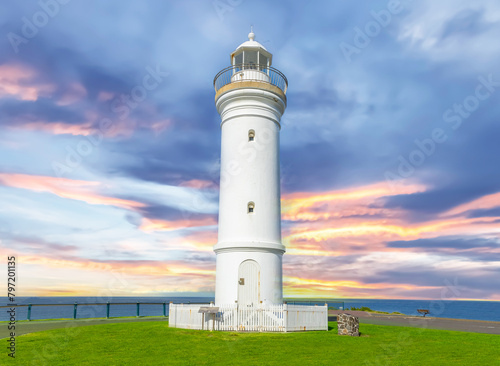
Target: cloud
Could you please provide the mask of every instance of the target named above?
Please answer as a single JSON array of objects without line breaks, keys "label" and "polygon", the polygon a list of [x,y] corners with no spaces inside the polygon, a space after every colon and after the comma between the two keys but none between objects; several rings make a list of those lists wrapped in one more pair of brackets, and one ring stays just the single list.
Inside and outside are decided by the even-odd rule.
[{"label": "cloud", "polygon": [[[386,182],[381,182],[365,186],[357,187],[352,187],[325,192],[297,192],[284,195],[282,204],[283,218],[292,221],[327,219],[335,217],[366,216],[381,214],[383,209],[374,205],[378,199],[393,195],[394,193]],[[407,184],[400,189],[397,193],[411,194],[425,190],[424,185],[412,184]]]},{"label": "cloud", "polygon": [[[494,25],[500,17],[496,2],[487,0],[472,4],[466,1],[453,1],[447,0],[438,4],[427,0],[422,2],[412,4],[414,11],[406,18],[399,36],[400,41],[406,43],[408,47],[437,62],[450,62],[469,64],[468,68],[475,70],[493,65],[488,59],[497,55],[498,51],[490,47],[483,46],[499,35],[499,29]],[[463,53],[464,48],[471,52]],[[468,62],[474,60],[478,61],[471,64]]]},{"label": "cloud", "polygon": [[492,194],[483,196],[474,200],[458,206],[447,212],[445,214],[450,215],[462,214],[467,211],[474,211],[481,210],[492,209],[496,208],[500,206],[500,192]]},{"label": "cloud", "polygon": [[411,291],[417,289],[433,289],[433,286],[420,286],[401,284],[365,284],[354,281],[325,281],[314,279],[310,279],[294,277],[284,277],[284,290],[291,296],[321,296],[331,298],[341,298],[345,297],[352,298],[384,298],[384,295],[380,296],[381,293],[389,294],[400,290]]},{"label": "cloud", "polygon": [[492,28],[492,25],[485,21],[484,9],[480,10],[464,9],[453,18],[451,19],[443,26],[441,39],[444,40],[449,37],[475,37],[487,31]]},{"label": "cloud", "polygon": [[36,101],[41,96],[50,96],[56,87],[50,83],[37,82],[36,80],[32,80],[35,74],[34,70],[19,64],[0,64],[0,98],[12,98],[27,101]]},{"label": "cloud", "polygon": [[6,186],[17,188],[26,189],[39,192],[49,192],[58,196],[65,198],[82,201],[91,204],[108,205],[130,209],[134,209],[146,206],[143,203],[112,197],[100,195],[95,193],[95,189],[102,185],[100,182],[90,181],[85,181],[73,180],[65,178],[59,178],[44,176],[38,176],[22,174],[18,174],[0,173],[0,184]]},{"label": "cloud", "polygon": [[[72,253],[78,250],[78,246],[73,245],[69,244],[62,244],[54,242],[49,242],[40,238],[32,236],[14,235],[10,233],[6,232],[2,232],[2,241],[0,241],[0,245],[6,249],[15,247],[17,251],[20,250],[24,253],[37,253],[44,254],[48,252],[67,253]],[[3,242],[9,243],[8,245],[4,245]]]},{"label": "cloud", "polygon": [[500,217],[500,207],[495,207],[497,208],[487,209],[483,209],[473,210],[469,211],[467,215],[472,218],[483,217]]},{"label": "cloud", "polygon": [[421,239],[406,241],[394,241],[386,243],[388,247],[397,248],[434,248],[438,249],[446,248],[459,250],[464,249],[483,248],[500,249],[500,238],[494,239],[480,238],[474,237],[470,238],[464,237],[436,237],[438,238]]},{"label": "cloud", "polygon": [[[387,281],[396,282],[396,284],[407,283],[411,283],[418,287],[434,286],[437,287],[445,287],[447,283],[458,282],[457,290],[466,298],[468,293],[474,290],[495,291],[495,285],[492,279],[499,274],[498,269],[489,273],[482,272],[476,273],[469,273],[466,275],[461,271],[438,271],[430,269],[423,271],[419,268],[415,267],[411,267],[405,270],[401,269],[396,271],[384,271],[373,277],[372,281],[376,282],[383,281]],[[456,296],[458,299],[463,297]]]},{"label": "cloud", "polygon": [[188,220],[179,220],[171,221],[155,219],[144,219],[140,225],[140,229],[147,232],[154,231],[168,231],[175,230],[180,228],[184,228],[206,226],[212,226],[217,224],[217,220],[212,216],[205,216],[207,217],[197,219],[191,218]]}]

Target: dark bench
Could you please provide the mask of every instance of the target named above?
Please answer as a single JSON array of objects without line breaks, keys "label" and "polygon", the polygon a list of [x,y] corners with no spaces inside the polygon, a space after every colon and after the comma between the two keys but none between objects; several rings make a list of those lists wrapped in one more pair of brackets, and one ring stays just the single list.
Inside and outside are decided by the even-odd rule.
[{"label": "dark bench", "polygon": [[421,314],[423,314],[424,318],[428,313],[429,315],[429,310],[427,309],[417,309],[417,312]]}]

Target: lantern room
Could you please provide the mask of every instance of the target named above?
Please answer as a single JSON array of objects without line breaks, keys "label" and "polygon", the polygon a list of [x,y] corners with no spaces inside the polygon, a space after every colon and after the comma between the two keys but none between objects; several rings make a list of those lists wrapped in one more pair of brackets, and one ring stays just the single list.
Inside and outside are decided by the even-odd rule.
[{"label": "lantern room", "polygon": [[269,72],[269,68],[272,63],[272,54],[267,51],[259,42],[255,41],[255,35],[252,30],[248,36],[249,40],[241,44],[231,55],[231,64],[235,69],[236,71],[245,70],[258,70],[268,74]]},{"label": "lantern room", "polygon": [[[233,88],[238,88],[239,82],[263,82],[277,87],[281,91],[276,91],[284,100],[286,105],[287,81],[285,75],[272,67],[272,54],[267,51],[265,47],[255,40],[255,35],[252,30],[248,36],[249,40],[241,44],[230,56],[231,66],[224,69],[217,74],[214,80],[214,86],[216,93],[224,93]],[[228,84],[232,84],[232,86],[225,88]],[[241,87],[248,87],[248,85],[241,85]]]}]

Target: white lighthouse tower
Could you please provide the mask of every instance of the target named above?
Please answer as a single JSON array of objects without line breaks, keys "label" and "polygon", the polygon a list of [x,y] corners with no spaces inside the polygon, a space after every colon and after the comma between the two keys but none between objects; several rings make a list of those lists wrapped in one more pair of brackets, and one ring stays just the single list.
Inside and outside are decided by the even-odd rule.
[{"label": "white lighthouse tower", "polygon": [[328,305],[314,306],[283,304],[282,277],[282,257],[286,250],[281,240],[280,177],[279,141],[280,121],[286,107],[287,78],[272,66],[272,55],[256,40],[253,31],[249,34],[249,40],[241,44],[231,55],[231,65],[217,74],[214,80],[216,106],[221,118],[221,170],[218,243],[213,247],[216,254],[215,304],[206,307],[201,304],[169,304],[169,327],[237,331],[281,332],[315,330],[328,330]]},{"label": "white lighthouse tower", "polygon": [[216,273],[215,304],[236,304],[240,307],[255,307],[261,304],[265,305],[282,304],[282,256],[286,251],[281,239],[280,179],[279,146],[280,120],[286,108],[287,79],[282,73],[271,67],[272,55],[256,40],[253,31],[248,35],[249,40],[241,44],[231,55],[231,66],[223,70],[215,77],[214,84],[216,92],[215,103],[221,118],[221,174],[218,241],[214,248],[216,255]]}]

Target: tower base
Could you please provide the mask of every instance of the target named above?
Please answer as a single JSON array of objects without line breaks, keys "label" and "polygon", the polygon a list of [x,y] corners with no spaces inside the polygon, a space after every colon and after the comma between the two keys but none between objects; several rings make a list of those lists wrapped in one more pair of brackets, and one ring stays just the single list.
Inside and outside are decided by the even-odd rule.
[{"label": "tower base", "polygon": [[220,242],[215,248],[216,256],[216,271],[215,302],[216,306],[236,303],[242,306],[249,307],[263,305],[279,305],[283,304],[282,281],[282,258],[284,250],[277,246],[266,248],[262,247],[254,248],[249,246],[231,247],[226,247]]}]

